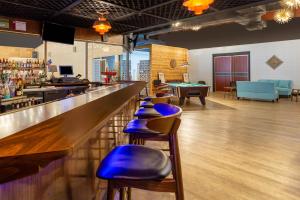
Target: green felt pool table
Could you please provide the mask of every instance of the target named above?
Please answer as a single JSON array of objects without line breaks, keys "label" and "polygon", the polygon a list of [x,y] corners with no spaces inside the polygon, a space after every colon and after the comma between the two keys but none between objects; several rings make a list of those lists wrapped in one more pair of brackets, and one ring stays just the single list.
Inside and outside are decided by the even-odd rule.
[{"label": "green felt pool table", "polygon": [[174,95],[175,95],[179,98],[179,102],[180,106],[184,105],[186,97],[187,98],[193,97],[197,97],[199,98],[202,105],[206,105],[206,101],[205,98],[207,97],[209,89],[209,86],[201,84],[193,83],[168,83],[169,87],[171,87]]}]

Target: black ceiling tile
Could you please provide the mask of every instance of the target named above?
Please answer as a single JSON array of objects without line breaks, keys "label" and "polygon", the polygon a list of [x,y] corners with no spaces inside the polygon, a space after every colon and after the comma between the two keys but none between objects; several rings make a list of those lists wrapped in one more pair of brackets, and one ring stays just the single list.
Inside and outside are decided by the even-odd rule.
[{"label": "black ceiling tile", "polygon": [[33,8],[17,6],[13,4],[5,3],[0,2],[0,11],[1,15],[12,17],[16,17],[28,19],[43,20],[47,19],[53,12],[49,11],[42,10],[38,10]]},{"label": "black ceiling tile", "polygon": [[[140,10],[154,6],[165,2],[169,0],[103,0],[106,2],[119,5],[124,7],[136,10]],[[182,0],[178,0],[180,1]]]},{"label": "black ceiling tile", "polygon": [[190,17],[194,16],[193,12],[188,11],[184,6],[183,8],[183,1],[175,1],[175,2],[158,7],[154,9],[152,9],[146,12],[155,15],[173,20],[176,20]]},{"label": "black ceiling tile", "polygon": [[57,17],[52,20],[51,21],[64,25],[76,26],[80,27],[84,27],[88,28],[92,27],[93,24],[95,20],[85,18],[74,16],[69,15],[65,14],[63,14],[58,17]]},{"label": "black ceiling tile", "polygon": [[135,30],[135,28],[130,26],[125,25],[120,23],[115,23],[113,22],[111,23],[112,27],[112,32],[117,33],[122,33]]},{"label": "black ceiling tile", "polygon": [[36,7],[53,10],[53,11],[57,11],[62,9],[66,7],[76,1],[77,0],[9,0],[10,2],[18,4],[23,4],[30,5]]},{"label": "black ceiling tile", "polygon": [[84,0],[84,1],[76,6],[71,10],[68,12],[70,13],[83,16],[85,17],[96,18],[102,14],[105,13],[107,13],[107,18],[111,19],[112,20],[119,17],[129,14],[131,12],[128,10],[117,7],[111,6],[113,5],[106,4],[101,1],[95,0]]},{"label": "black ceiling tile", "polygon": [[144,27],[151,26],[167,22],[165,20],[161,19],[146,15],[142,14],[136,14],[119,21],[118,22],[118,23],[122,23],[142,28]]}]

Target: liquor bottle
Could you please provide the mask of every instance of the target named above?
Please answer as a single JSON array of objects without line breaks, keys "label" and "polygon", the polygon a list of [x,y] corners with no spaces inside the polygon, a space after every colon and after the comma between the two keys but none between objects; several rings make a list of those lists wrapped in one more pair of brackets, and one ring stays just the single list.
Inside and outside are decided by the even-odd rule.
[{"label": "liquor bottle", "polygon": [[4,85],[4,89],[3,94],[4,99],[9,99],[10,97],[10,92],[8,84],[7,83]]},{"label": "liquor bottle", "polygon": [[16,96],[22,96],[23,94],[23,86],[24,88],[23,80],[20,78],[18,78],[16,86]]},{"label": "liquor bottle", "polygon": [[33,68],[37,67],[35,65],[35,60],[31,60],[31,67]]},{"label": "liquor bottle", "polygon": [[4,95],[4,84],[0,83],[0,99],[2,99]]},{"label": "liquor bottle", "polygon": [[45,60],[43,60],[42,67],[43,68],[47,67],[46,66]]}]

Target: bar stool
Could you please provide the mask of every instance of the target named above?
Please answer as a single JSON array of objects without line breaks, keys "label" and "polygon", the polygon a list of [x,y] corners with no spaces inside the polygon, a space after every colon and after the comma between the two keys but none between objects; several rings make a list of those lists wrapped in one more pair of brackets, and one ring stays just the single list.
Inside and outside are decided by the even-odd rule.
[{"label": "bar stool", "polygon": [[[147,119],[164,117],[176,115],[179,119],[183,110],[180,107],[169,104],[155,104],[153,108],[142,108],[138,110],[136,114],[136,116],[140,117],[138,119],[134,119],[129,122],[124,129],[123,132],[129,134],[129,144],[145,144],[145,140],[158,141],[168,141],[168,137],[161,137],[160,133],[155,131],[155,127],[152,128],[154,129],[148,128],[148,123]],[[155,114],[159,113],[159,115]]]},{"label": "bar stool", "polygon": [[[137,117],[139,118],[137,119],[147,119],[157,117],[168,116],[174,114],[180,110],[178,109],[182,110],[178,107],[170,104],[162,103],[156,103],[158,104],[153,104],[153,107],[142,107],[138,110],[136,112],[134,116]],[[149,102],[146,104],[151,105]]]},{"label": "bar stool", "polygon": [[[131,197],[131,188],[135,188],[152,191],[163,192],[170,192],[175,193],[177,200],[184,200],[184,194],[181,169],[180,157],[177,133],[181,121],[176,114],[171,116],[151,119],[147,120],[147,127],[156,134],[168,138],[170,149],[170,155],[169,157],[162,151],[139,145],[127,145],[116,147],[112,152],[111,151],[101,163],[97,171],[97,177],[103,179],[108,180],[108,187],[107,200],[113,200],[114,198],[115,189],[119,189],[121,200],[126,193],[129,200]],[[171,171],[172,173],[172,178],[167,178]],[[128,188],[127,192],[124,191]]]},{"label": "bar stool", "polygon": [[165,103],[170,104],[171,102],[171,97],[173,96],[164,96],[162,97],[146,97],[143,99],[139,99],[139,101],[141,101],[140,107],[149,108],[151,108],[155,105],[153,104],[161,103]]}]

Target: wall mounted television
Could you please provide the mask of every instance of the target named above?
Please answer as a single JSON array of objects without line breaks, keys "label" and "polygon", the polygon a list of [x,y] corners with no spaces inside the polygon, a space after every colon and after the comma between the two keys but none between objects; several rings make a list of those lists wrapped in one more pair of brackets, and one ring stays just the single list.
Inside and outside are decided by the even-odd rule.
[{"label": "wall mounted television", "polygon": [[46,22],[43,25],[42,38],[43,40],[48,41],[56,42],[60,43],[69,44],[73,45],[74,43],[75,32],[75,28],[52,23]]}]

